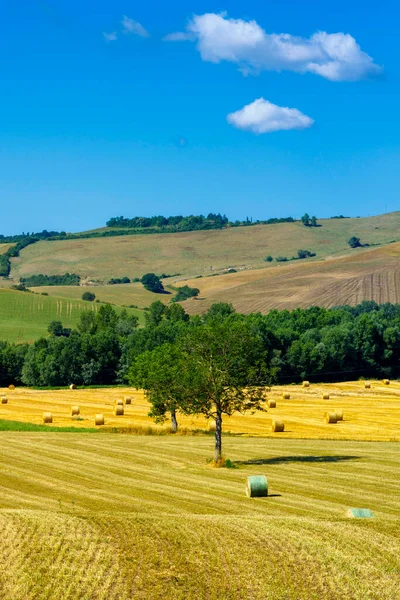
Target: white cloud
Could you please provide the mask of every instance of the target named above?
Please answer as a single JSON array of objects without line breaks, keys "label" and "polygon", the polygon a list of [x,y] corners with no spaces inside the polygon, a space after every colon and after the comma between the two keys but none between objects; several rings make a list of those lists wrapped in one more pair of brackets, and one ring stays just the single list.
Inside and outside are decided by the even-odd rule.
[{"label": "white cloud", "polygon": [[246,21],[239,19],[228,19],[225,13],[219,14],[209,13],[201,15],[195,15],[189,23],[186,32],[179,32],[167,35],[164,39],[170,41],[197,40],[197,47],[203,60],[217,63],[224,61],[236,62],[243,73],[271,70],[276,71],[289,70],[301,73],[311,72],[333,81],[353,81],[375,76],[381,72],[382,68],[374,63],[373,59],[363,51],[351,35],[342,33],[329,34],[325,32],[317,32],[309,38],[298,37],[288,34],[268,34],[254,21]]},{"label": "white cloud", "polygon": [[253,102],[243,107],[241,110],[228,114],[227,121],[234,126],[239,129],[250,131],[257,134],[268,133],[282,130],[305,129],[311,127],[315,121],[295,108],[281,107],[271,103],[263,98],[259,98]]},{"label": "white cloud", "polygon": [[188,32],[174,32],[163,37],[163,41],[194,41],[196,40],[196,36],[192,33]]},{"label": "white cloud", "polygon": [[124,16],[121,22],[122,26],[123,33],[139,35],[138,36],[142,37],[149,37],[150,35],[144,27],[138,22],[126,16]]},{"label": "white cloud", "polygon": [[103,32],[103,35],[106,42],[110,42],[115,41],[118,39],[117,33],[116,32],[112,32],[108,33],[107,32]]}]

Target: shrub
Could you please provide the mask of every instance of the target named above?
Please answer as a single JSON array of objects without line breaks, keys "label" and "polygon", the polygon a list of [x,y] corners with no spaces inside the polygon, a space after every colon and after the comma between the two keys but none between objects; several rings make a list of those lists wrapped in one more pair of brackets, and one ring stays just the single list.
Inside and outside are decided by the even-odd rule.
[{"label": "shrub", "polygon": [[197,288],[192,288],[186,285],[177,290],[177,292],[175,296],[172,300],[172,302],[178,302],[183,301],[189,298],[198,296],[199,292],[201,291]]},{"label": "shrub", "polygon": [[302,259],[309,258],[307,257],[312,257],[316,256],[316,254],[309,251],[300,249],[300,250],[297,251],[298,256],[297,258]]},{"label": "shrub", "polygon": [[96,297],[94,293],[87,291],[82,294],[82,300],[86,301],[90,301],[92,302],[94,301]]},{"label": "shrub", "polygon": [[145,289],[154,293],[164,293],[164,288],[159,277],[153,273],[147,273],[140,279]]},{"label": "shrub", "polygon": [[352,248],[362,247],[361,246],[360,238],[356,237],[357,236],[352,236],[348,241],[349,246]]},{"label": "shrub", "polygon": [[289,259],[287,257],[279,256],[277,258],[276,256],[276,261],[279,262],[287,262]]},{"label": "shrub", "polygon": [[118,284],[126,284],[130,283],[130,280],[127,276],[120,278],[114,278],[110,279],[108,283],[111,285]]},{"label": "shrub", "polygon": [[264,259],[266,263],[267,262],[271,262],[273,261],[273,257],[270,255],[269,255]]}]

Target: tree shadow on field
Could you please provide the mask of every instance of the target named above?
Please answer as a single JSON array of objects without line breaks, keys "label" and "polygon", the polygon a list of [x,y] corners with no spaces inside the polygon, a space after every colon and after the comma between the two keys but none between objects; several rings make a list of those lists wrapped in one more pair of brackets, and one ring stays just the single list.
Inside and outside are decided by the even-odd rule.
[{"label": "tree shadow on field", "polygon": [[333,463],[360,459],[360,456],[338,455],[333,456],[287,456],[264,459],[262,458],[254,459],[250,459],[246,461],[234,461],[239,465],[269,465],[291,463],[295,462],[312,463]]}]

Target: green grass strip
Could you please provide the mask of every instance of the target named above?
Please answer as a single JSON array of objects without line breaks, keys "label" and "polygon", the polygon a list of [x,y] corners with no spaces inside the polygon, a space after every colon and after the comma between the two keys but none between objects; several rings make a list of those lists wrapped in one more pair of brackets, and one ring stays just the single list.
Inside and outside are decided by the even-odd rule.
[{"label": "green grass strip", "polygon": [[98,433],[98,429],[92,428],[80,428],[71,426],[67,427],[57,427],[39,424],[30,423],[6,420],[0,419],[0,431],[9,431],[42,432],[60,432],[83,433]]}]

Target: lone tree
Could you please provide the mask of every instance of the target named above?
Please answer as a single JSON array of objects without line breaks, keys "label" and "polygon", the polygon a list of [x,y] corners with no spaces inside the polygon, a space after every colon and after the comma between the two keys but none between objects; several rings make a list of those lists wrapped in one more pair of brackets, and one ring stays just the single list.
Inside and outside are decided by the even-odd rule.
[{"label": "lone tree", "polygon": [[137,358],[132,365],[129,380],[132,385],[143,388],[152,406],[151,415],[158,421],[164,420],[167,412],[171,413],[172,429],[176,425],[176,410],[186,414],[201,414],[208,418],[214,419],[216,424],[214,461],[220,463],[222,456],[222,423],[223,415],[231,415],[235,412],[264,410],[261,405],[264,395],[260,383],[266,380],[267,372],[263,359],[263,350],[261,341],[248,324],[235,314],[227,317],[219,315],[193,327],[188,333],[173,344],[166,344]]},{"label": "lone tree", "polygon": [[352,248],[354,248],[361,247],[362,245],[360,241],[360,238],[355,236],[352,236],[348,241],[349,246]]},{"label": "lone tree", "polygon": [[94,301],[96,297],[94,293],[87,291],[82,294],[82,300],[87,301]]},{"label": "lone tree", "polygon": [[147,273],[140,279],[145,289],[154,293],[163,293],[164,289],[163,285],[159,277],[153,273]]}]

